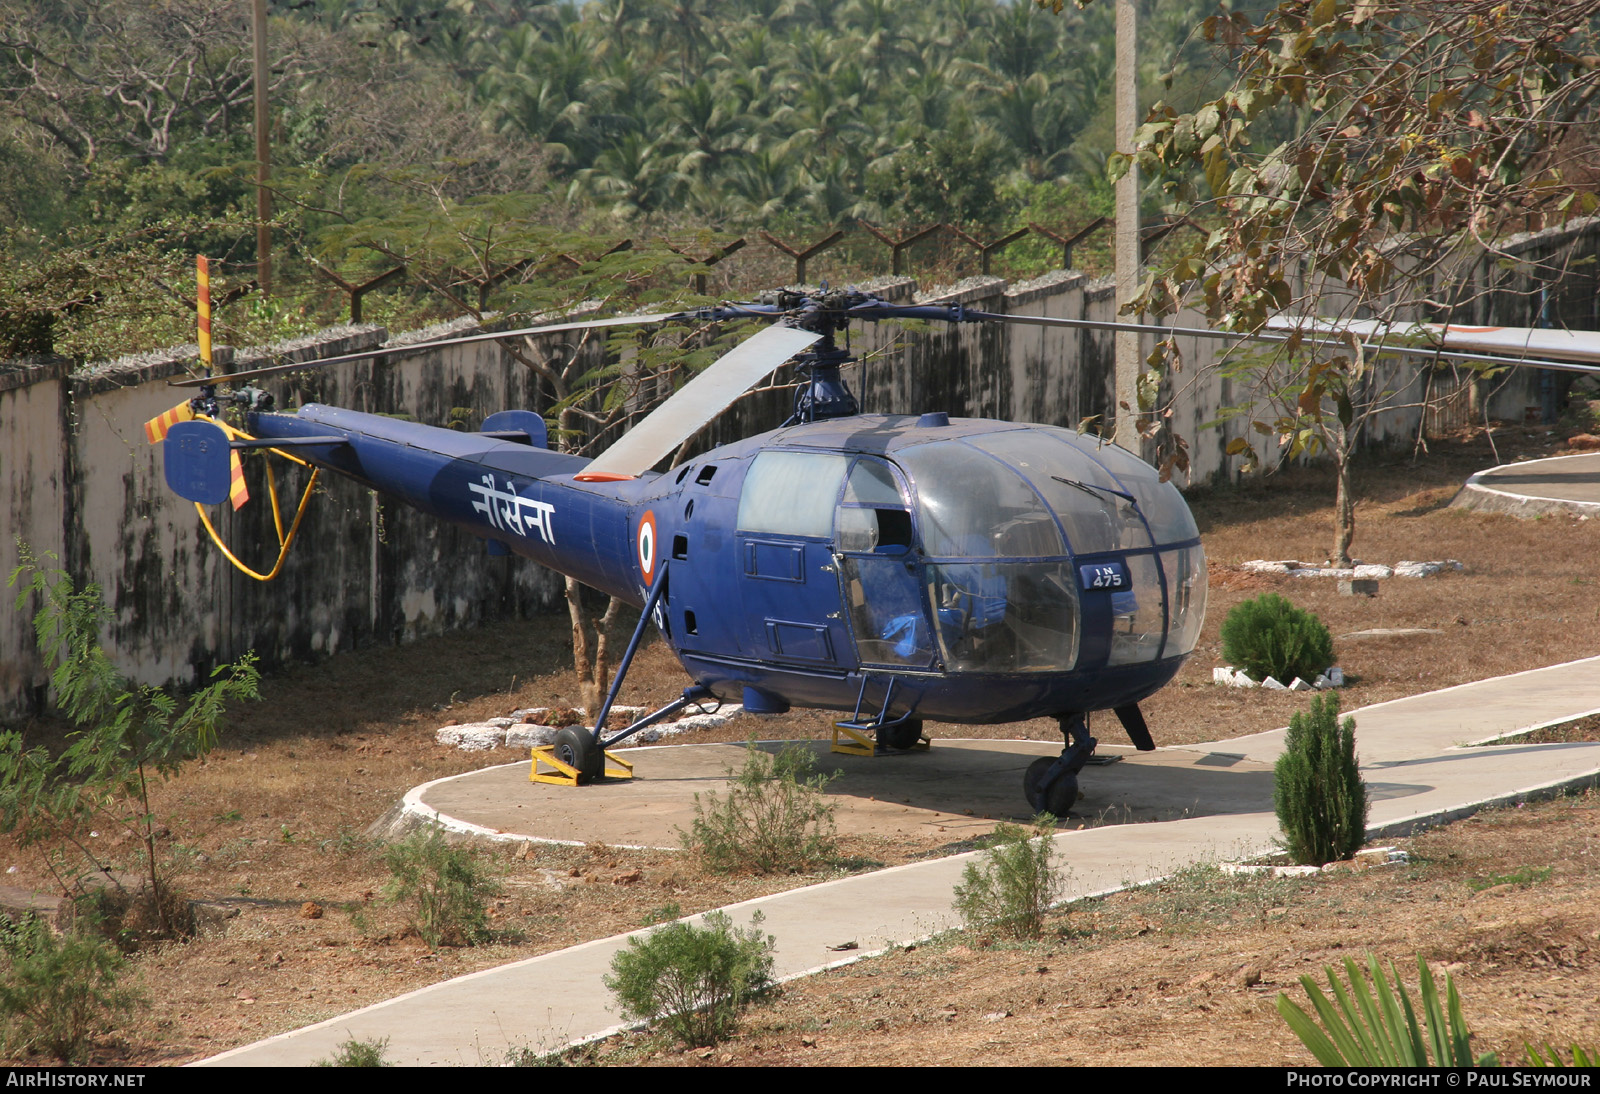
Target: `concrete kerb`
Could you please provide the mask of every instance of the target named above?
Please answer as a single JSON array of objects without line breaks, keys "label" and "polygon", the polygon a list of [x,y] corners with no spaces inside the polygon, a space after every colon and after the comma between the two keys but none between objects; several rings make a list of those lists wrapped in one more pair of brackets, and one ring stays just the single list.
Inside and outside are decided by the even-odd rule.
[{"label": "concrete kerb", "polygon": [[1517,728],[1503,733],[1465,743],[1462,747],[1478,747],[1495,745],[1529,735],[1543,729],[1594,716],[1600,714],[1600,707],[1580,713],[1548,720],[1539,723]]},{"label": "concrete kerb", "polygon": [[1543,465],[1559,464],[1564,461],[1583,460],[1594,462],[1600,457],[1593,453],[1577,453],[1503,465],[1477,472],[1471,475],[1451,503],[1451,507],[1476,509],[1482,511],[1499,512],[1522,517],[1558,512],[1568,512],[1583,515],[1600,515],[1600,500],[1552,497],[1502,489],[1489,484],[1495,479],[1513,471],[1520,472]]},{"label": "concrete kerb", "polygon": [[1368,841],[1412,836],[1429,829],[1470,817],[1487,809],[1519,805],[1528,802],[1553,800],[1576,790],[1600,787],[1600,771],[1553,781],[1515,792],[1495,796],[1445,809],[1436,810],[1390,821],[1368,829],[1366,835]]},{"label": "concrete kerb", "polygon": [[[585,841],[514,833],[493,829],[451,816],[446,816],[424,804],[422,799],[431,788],[480,775],[485,771],[527,766],[532,761],[516,761],[440,778],[411,788],[400,801],[367,829],[367,835],[377,838],[400,833],[422,824],[437,824],[449,835],[501,843],[531,843],[560,846],[586,846]],[[620,850],[671,850],[647,845],[616,844]]]}]

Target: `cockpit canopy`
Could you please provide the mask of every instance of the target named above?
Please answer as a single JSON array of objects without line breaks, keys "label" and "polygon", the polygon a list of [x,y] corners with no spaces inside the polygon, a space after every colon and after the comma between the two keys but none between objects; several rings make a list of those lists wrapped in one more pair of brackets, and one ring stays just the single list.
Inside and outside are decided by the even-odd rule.
[{"label": "cockpit canopy", "polygon": [[[759,453],[745,477],[737,521],[741,532],[832,539],[862,663],[927,668],[936,658],[951,672],[1065,672],[1081,666],[1130,664],[1180,656],[1193,650],[1203,618],[1207,583],[1197,529],[1181,494],[1140,459],[1099,439],[1055,427],[1029,426],[955,435],[890,447],[885,456],[781,449]],[[1082,634],[1085,625],[1104,627],[1109,618],[1111,636]]]}]

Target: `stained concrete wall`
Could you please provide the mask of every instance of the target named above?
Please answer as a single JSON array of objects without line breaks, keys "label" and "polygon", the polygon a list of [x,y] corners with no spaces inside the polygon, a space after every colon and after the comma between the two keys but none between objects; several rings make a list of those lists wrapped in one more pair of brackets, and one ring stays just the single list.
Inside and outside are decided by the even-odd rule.
[{"label": "stained concrete wall", "polygon": [[[268,664],[313,657],[371,642],[394,642],[528,614],[553,606],[560,579],[522,559],[489,557],[475,538],[381,499],[346,481],[324,478],[279,580],[265,586],[236,572],[210,543],[192,507],[165,489],[159,452],[144,442],[141,423],[180,402],[182,393],[165,385],[195,352],[185,346],[169,353],[76,370],[49,360],[0,367],[0,573],[16,566],[18,539],[39,555],[52,554],[77,578],[100,583],[115,614],[104,638],[118,665],[138,681],[193,683],[219,663],[254,648]],[[850,334],[863,360],[845,376],[868,412],[945,412],[1071,426],[1110,413],[1114,402],[1111,334],[1024,326],[883,324]],[[511,407],[546,408],[552,402],[530,370],[490,343],[297,374],[267,384],[284,408],[316,402],[476,429],[485,414]],[[1533,326],[1541,316],[1540,277],[1549,281],[1547,319],[1587,329],[1596,328],[1595,256],[1600,252],[1600,221],[1513,240],[1509,266],[1501,256],[1478,264],[1475,322]],[[1169,379],[1173,429],[1189,440],[1193,482],[1231,473],[1225,445],[1243,426],[1212,428],[1222,409],[1242,402],[1249,394],[1214,367],[1227,343],[1180,337],[1185,370]],[[981,277],[921,298],[1001,312],[1110,320],[1116,316],[1112,286],[1064,271],[1024,285]],[[0,718],[24,713],[43,702],[45,682],[25,613],[0,600]],[[246,461],[253,503],[236,514],[222,506],[218,532],[258,568],[270,566],[275,542],[260,457]],[[779,391],[744,400],[706,433],[706,446],[771,428],[790,414],[793,396]],[[335,328],[289,348],[301,360],[379,344],[378,328]],[[1537,374],[1518,372],[1488,397],[1490,414],[1518,419],[1539,400]],[[1418,409],[1388,414],[1369,433],[1373,443],[1412,439],[1420,426]],[[916,283],[898,278],[869,286],[891,300],[915,299]],[[1419,391],[1423,373],[1408,367],[1393,382]],[[1184,312],[1169,325],[1204,326],[1203,316]],[[535,351],[553,357],[564,350],[555,340]],[[298,474],[285,492],[298,498]]]},{"label": "stained concrete wall", "polygon": [[[166,489],[159,449],[144,442],[143,423],[181,401],[186,392],[168,387],[193,349],[69,373],[62,364],[0,372],[0,568],[8,575],[18,562],[18,541],[42,560],[102,588],[112,615],[101,637],[118,666],[139,682],[188,684],[204,678],[215,665],[254,649],[268,665],[306,659],[371,642],[395,642],[546,610],[561,591],[557,576],[515,558],[489,558],[480,541],[332,476],[323,477],[279,579],[264,585],[234,570],[211,543],[192,505]],[[485,415],[508,406],[538,405],[538,393],[523,367],[493,347],[463,347],[448,353],[423,353],[393,365],[354,364],[271,384],[282,408],[317,401],[445,425],[455,418],[475,429]],[[16,611],[10,598],[0,602],[0,717],[15,717],[40,707],[46,678],[32,643],[28,609]],[[245,460],[252,501],[236,514],[226,505],[212,515],[222,539],[258,571],[271,568],[276,546],[262,457]],[[301,360],[375,345],[384,332],[371,328],[332,330],[295,348]],[[280,478],[287,522],[306,477],[297,471]]]}]

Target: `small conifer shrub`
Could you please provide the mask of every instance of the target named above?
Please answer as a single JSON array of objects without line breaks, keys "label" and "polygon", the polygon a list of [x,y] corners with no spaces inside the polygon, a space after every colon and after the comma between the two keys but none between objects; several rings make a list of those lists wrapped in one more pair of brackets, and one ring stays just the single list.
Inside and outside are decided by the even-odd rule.
[{"label": "small conifer shrub", "polygon": [[1043,935],[1046,914],[1063,889],[1064,879],[1059,868],[1052,862],[1053,836],[1056,818],[1044,812],[1034,819],[1032,831],[1022,826],[1006,823],[998,824],[990,838],[989,847],[977,862],[969,863],[955,892],[955,906],[970,931],[992,931],[1011,938],[1036,939]]},{"label": "small conifer shrub", "polygon": [[415,911],[413,924],[428,946],[453,945],[471,946],[491,939],[487,903],[502,890],[490,867],[468,847],[451,847],[439,825],[431,823],[385,849],[385,861],[391,875],[385,891],[390,903],[410,903]]},{"label": "small conifer shrub", "polygon": [[1221,630],[1223,659],[1241,668],[1258,681],[1271,676],[1287,684],[1298,676],[1310,682],[1333,663],[1334,655],[1331,637],[1326,627],[1313,613],[1296,607],[1284,597],[1270,592],[1259,597],[1239,603],[1226,615]]},{"label": "small conifer shrub", "polygon": [[772,984],[774,937],[760,931],[761,913],[756,913],[749,928],[736,928],[725,912],[707,914],[704,928],[680,920],[654,930],[647,936],[630,938],[628,948],[617,953],[603,982],[615,995],[625,1017],[659,1022],[687,1046],[709,1046],[727,1038],[735,1029],[739,1012],[755,997],[767,990]]},{"label": "small conifer shrub", "polygon": [[726,771],[731,780],[726,794],[695,794],[693,821],[688,832],[678,829],[684,845],[704,869],[716,873],[747,873],[764,874],[804,872],[831,862],[837,853],[833,804],[826,799],[825,788],[836,775],[815,772],[815,754],[804,742],[789,743],[773,756],[751,742],[747,746],[743,768]]},{"label": "small conifer shrub", "polygon": [[1309,712],[1295,712],[1290,721],[1284,751],[1275,764],[1274,804],[1288,853],[1298,864],[1317,865],[1352,857],[1364,842],[1368,807],[1366,791],[1359,772],[1355,750],[1353,718],[1346,718],[1342,726],[1338,723],[1339,699],[1335,692],[1314,698]]}]

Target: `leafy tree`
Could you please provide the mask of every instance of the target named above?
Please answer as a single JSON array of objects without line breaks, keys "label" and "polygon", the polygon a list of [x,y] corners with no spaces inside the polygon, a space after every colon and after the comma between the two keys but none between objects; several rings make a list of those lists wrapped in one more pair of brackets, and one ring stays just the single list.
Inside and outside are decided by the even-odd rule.
[{"label": "leafy tree", "polygon": [[[1197,290],[1209,317],[1230,329],[1253,331],[1278,312],[1376,318],[1400,328],[1415,318],[1482,321],[1490,293],[1506,289],[1506,277],[1474,278],[1485,257],[1513,260],[1504,244],[1514,232],[1596,210],[1595,100],[1600,6],[1411,0],[1380,5],[1367,0],[1288,0],[1255,16],[1239,10],[1212,16],[1201,27],[1238,76],[1224,93],[1189,109],[1158,101],[1137,136],[1140,169],[1164,176],[1167,197],[1215,227],[1171,252],[1133,303],[1136,310],[1168,310]],[[1348,465],[1356,444],[1375,416],[1421,399],[1390,363],[1376,361],[1348,341],[1295,337],[1276,355],[1255,355],[1229,365],[1233,375],[1252,382],[1257,395],[1239,410],[1288,457],[1326,450],[1339,472],[1334,557],[1346,563],[1355,520]],[[1263,459],[1248,436],[1229,446],[1252,467]],[[1533,289],[1549,284],[1559,270],[1534,270]]]},{"label": "leafy tree", "polygon": [[27,748],[19,731],[0,733],[0,827],[26,844],[44,844],[46,861],[66,892],[74,887],[63,874],[69,847],[74,849],[97,870],[107,874],[107,865],[85,841],[90,828],[113,827],[132,835],[144,851],[146,877],[160,935],[169,936],[178,931],[159,870],[158,823],[150,803],[150,782],[176,777],[185,762],[205,756],[216,746],[218,729],[228,703],[257,697],[258,674],[253,654],[215,669],[210,682],[182,701],[160,689],[132,684],[118,673],[98,641],[99,626],[111,616],[95,584],[79,589],[64,571],[40,569],[24,547],[22,564],[12,573],[9,584],[19,588],[15,609],[24,611],[32,599],[38,602],[33,618],[35,636],[46,663],[53,665],[51,683],[59,709],[77,726],[58,755],[42,747]]},{"label": "leafy tree", "polygon": [[950,223],[966,227],[993,227],[999,210],[992,166],[1000,142],[989,132],[958,131],[926,138],[918,137],[906,148],[896,153],[870,180],[869,193],[894,221],[911,223]]}]

